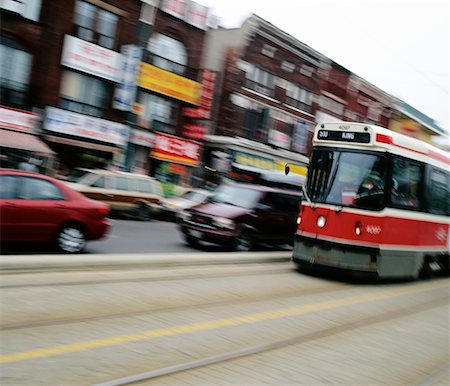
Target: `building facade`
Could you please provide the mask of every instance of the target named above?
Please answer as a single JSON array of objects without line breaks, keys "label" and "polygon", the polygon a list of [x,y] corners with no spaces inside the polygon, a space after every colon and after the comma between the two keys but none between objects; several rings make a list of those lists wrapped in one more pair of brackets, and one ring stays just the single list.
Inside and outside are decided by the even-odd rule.
[{"label": "building facade", "polygon": [[18,167],[20,163],[28,162],[32,164],[33,168],[45,172],[53,168],[55,160],[55,153],[40,139],[40,124],[42,117],[35,101],[39,94],[39,90],[35,85],[37,69],[36,62],[41,53],[41,43],[45,27],[40,23],[41,1],[6,1],[1,2],[0,19],[0,146],[0,166],[5,167]]},{"label": "building facade", "polygon": [[195,185],[205,179],[219,180],[225,173],[248,169],[282,170],[286,162],[293,162],[293,172],[305,175],[314,127],[318,122],[338,120],[369,122],[430,141],[432,136],[445,134],[430,118],[395,98],[258,16],[252,15],[238,29],[217,28],[216,19],[206,7],[190,0],[67,0],[63,2],[48,0],[3,0],[1,4],[0,142],[2,166],[16,167],[22,161],[31,159],[41,171],[48,173],[83,167],[113,168],[156,176],[166,185]]}]

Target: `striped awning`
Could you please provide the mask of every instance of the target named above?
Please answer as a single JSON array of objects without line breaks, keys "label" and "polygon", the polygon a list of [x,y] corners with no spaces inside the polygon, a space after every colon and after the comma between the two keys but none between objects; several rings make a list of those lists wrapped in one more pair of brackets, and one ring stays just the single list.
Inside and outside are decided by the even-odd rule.
[{"label": "striped awning", "polygon": [[28,151],[44,155],[51,155],[56,154],[46,144],[35,135],[31,134],[13,131],[8,130],[0,129],[0,147],[19,149]]}]

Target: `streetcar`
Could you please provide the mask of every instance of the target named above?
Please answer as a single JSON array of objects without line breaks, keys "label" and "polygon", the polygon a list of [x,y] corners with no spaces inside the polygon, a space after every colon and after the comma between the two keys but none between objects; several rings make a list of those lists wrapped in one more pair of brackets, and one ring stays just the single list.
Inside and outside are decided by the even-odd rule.
[{"label": "streetcar", "polygon": [[[292,259],[299,269],[330,268],[357,276],[366,275],[382,278],[411,278],[416,279],[422,275],[449,274],[450,157],[448,153],[419,140],[370,124],[344,122],[320,123],[315,130],[305,191],[299,210]],[[289,174],[289,164],[285,172]]]}]

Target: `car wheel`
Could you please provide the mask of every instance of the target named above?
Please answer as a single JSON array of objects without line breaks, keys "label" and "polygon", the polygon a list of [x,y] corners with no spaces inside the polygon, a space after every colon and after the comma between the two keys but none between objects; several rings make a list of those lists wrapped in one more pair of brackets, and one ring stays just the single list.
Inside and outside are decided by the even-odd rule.
[{"label": "car wheel", "polygon": [[83,251],[86,245],[86,237],[84,231],[77,225],[72,224],[64,226],[58,233],[57,238],[57,246],[60,251],[67,253],[77,253]]},{"label": "car wheel", "polygon": [[197,247],[199,244],[199,240],[189,235],[185,235],[185,240],[188,245],[192,247]]},{"label": "car wheel", "polygon": [[248,232],[242,232],[241,234],[237,236],[234,242],[234,247],[235,251],[247,252],[248,251],[252,250],[254,246],[254,242],[252,238]]},{"label": "car wheel", "polygon": [[142,203],[141,203],[137,206],[135,214],[136,218],[140,220],[141,221],[147,221],[151,219],[151,213],[150,209],[146,204]]}]

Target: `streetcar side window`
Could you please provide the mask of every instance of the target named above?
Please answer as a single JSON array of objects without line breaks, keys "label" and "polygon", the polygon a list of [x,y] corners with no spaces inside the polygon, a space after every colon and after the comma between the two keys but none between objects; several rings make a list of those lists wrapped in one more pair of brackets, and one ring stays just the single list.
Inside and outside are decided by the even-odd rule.
[{"label": "streetcar side window", "polygon": [[420,187],[422,179],[422,167],[419,163],[412,161],[396,157],[393,158],[392,171],[391,201],[394,206],[411,209],[418,209],[421,207],[420,202]]},{"label": "streetcar side window", "polygon": [[430,195],[430,212],[436,214],[445,215],[450,213],[450,208],[449,175],[443,171],[435,169],[431,170],[429,191]]}]

